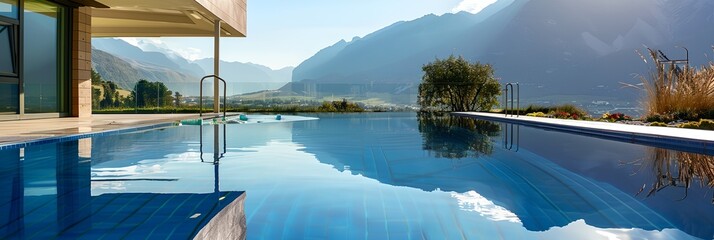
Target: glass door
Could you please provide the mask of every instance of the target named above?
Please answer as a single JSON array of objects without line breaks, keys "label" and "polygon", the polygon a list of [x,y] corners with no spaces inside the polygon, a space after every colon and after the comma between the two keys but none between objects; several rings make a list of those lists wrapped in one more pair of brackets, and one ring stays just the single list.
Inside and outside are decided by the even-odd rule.
[{"label": "glass door", "polygon": [[22,25],[23,29],[23,52],[22,81],[24,100],[24,114],[59,114],[68,112],[69,65],[69,61],[67,57],[69,53],[68,32],[68,13],[67,8],[55,3],[44,0],[24,0],[24,15]]},{"label": "glass door", "polygon": [[19,85],[17,57],[17,26],[1,20],[0,18],[0,118],[6,115],[15,115],[19,114]]},{"label": "glass door", "polygon": [[59,113],[58,90],[58,46],[57,42],[58,38],[58,23],[57,19],[58,15],[58,6],[47,1],[39,0],[27,0],[24,2],[23,41],[23,64],[24,110],[24,114],[39,113]]}]

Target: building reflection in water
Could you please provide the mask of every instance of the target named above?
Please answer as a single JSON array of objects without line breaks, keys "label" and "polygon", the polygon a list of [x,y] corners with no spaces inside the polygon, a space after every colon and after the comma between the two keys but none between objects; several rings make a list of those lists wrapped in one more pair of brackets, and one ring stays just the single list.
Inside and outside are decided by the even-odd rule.
[{"label": "building reflection in water", "polygon": [[[92,195],[92,138],[10,149],[0,151],[3,164],[0,164],[0,239],[51,238],[70,238],[135,237],[148,238],[154,236],[185,238],[196,236],[210,237],[212,233],[227,233],[245,235],[246,226],[243,205],[245,198],[244,192],[229,191],[220,192],[216,183],[214,193],[127,193],[121,192]],[[132,179],[102,179],[99,181],[127,181]],[[151,181],[151,179],[139,179],[139,181]]]},{"label": "building reflection in water", "polygon": [[24,149],[18,148],[3,151],[2,158],[3,163],[0,166],[0,198],[3,208],[0,212],[0,236],[7,236],[11,234],[20,238],[24,238],[23,211],[24,208],[23,201],[24,190],[23,185],[23,177],[22,160],[24,160]]},{"label": "building reflection in water", "polygon": [[92,200],[91,191],[91,138],[86,138],[78,141],[58,142],[56,176],[57,196],[57,232],[65,234],[80,234],[91,227],[92,219],[92,209],[90,204]]}]

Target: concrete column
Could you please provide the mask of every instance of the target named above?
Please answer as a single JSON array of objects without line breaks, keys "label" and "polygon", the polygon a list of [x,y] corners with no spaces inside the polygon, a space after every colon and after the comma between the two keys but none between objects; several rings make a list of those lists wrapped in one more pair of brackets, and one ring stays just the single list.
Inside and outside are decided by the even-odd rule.
[{"label": "concrete column", "polygon": [[92,111],[92,100],[91,96],[92,92],[91,81],[91,7],[80,7],[72,9],[72,29],[71,52],[72,60],[71,83],[71,115],[75,117],[91,117]]},{"label": "concrete column", "polygon": [[[220,73],[219,69],[220,59],[219,53],[220,49],[220,41],[221,21],[218,19],[214,21],[214,75],[219,77]],[[213,80],[214,86],[214,113],[220,113],[220,88],[219,81],[217,78]]]}]

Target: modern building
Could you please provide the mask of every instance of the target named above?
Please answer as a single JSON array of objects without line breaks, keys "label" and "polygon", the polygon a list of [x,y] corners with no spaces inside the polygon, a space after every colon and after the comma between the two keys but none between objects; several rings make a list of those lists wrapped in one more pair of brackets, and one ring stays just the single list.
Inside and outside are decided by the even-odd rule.
[{"label": "modern building", "polygon": [[220,37],[246,37],[247,0],[0,0],[0,120],[11,120],[65,117],[91,117],[91,37],[157,37],[170,36],[215,37],[216,58],[218,62],[218,45]]}]

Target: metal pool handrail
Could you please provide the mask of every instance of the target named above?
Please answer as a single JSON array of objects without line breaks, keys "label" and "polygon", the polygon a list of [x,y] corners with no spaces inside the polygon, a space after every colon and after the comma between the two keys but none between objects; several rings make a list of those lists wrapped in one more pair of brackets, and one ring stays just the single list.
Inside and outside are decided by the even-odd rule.
[{"label": "metal pool handrail", "polygon": [[226,98],[227,94],[226,93],[227,86],[226,81],[218,76],[214,75],[208,75],[203,77],[200,81],[200,87],[199,108],[199,114],[200,118],[202,115],[203,103],[202,105],[203,94],[203,90],[202,92],[203,87],[202,82],[207,78],[211,78],[211,77],[219,80],[223,82],[224,87],[223,100],[223,117],[225,120],[226,114],[226,104],[227,106]]},{"label": "metal pool handrail", "polygon": [[504,91],[505,93],[503,99],[504,97],[504,115],[508,117],[508,112],[509,104],[508,100],[509,86],[511,90],[510,98],[511,116],[513,116],[514,98],[514,91],[516,95],[515,103],[516,105],[516,116],[517,118],[520,114],[520,89],[519,84],[517,81],[515,84],[515,90],[513,84],[514,83],[507,83],[505,86]]}]

